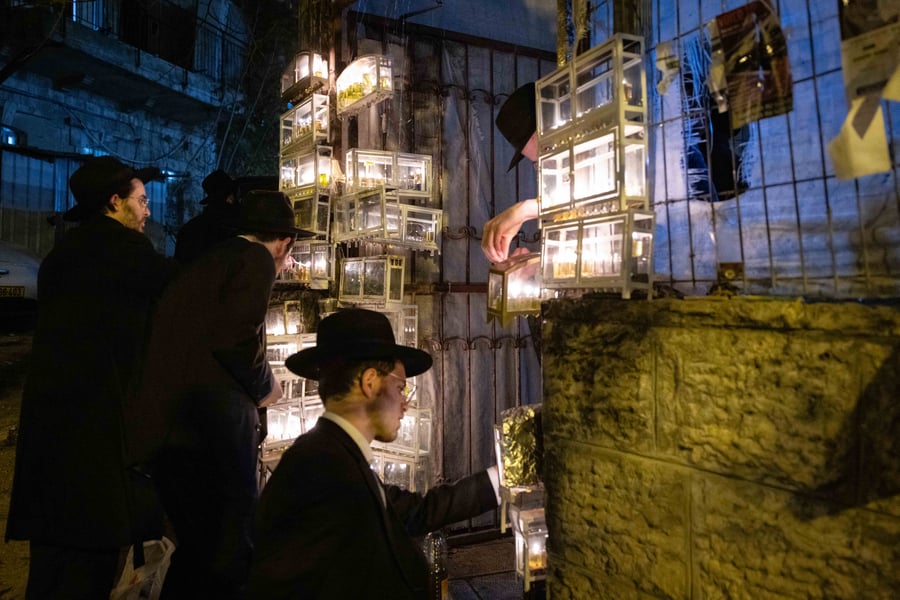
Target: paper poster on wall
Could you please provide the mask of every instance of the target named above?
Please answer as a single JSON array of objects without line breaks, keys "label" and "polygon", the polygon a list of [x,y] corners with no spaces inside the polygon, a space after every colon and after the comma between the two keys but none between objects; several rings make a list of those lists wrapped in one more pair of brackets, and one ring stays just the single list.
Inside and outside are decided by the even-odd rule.
[{"label": "paper poster on wall", "polygon": [[841,30],[841,49],[846,98],[849,105],[856,98],[863,96],[881,94],[896,71],[900,60],[900,3],[896,0],[838,0]]},{"label": "paper poster on wall", "polygon": [[836,178],[849,179],[890,171],[891,163],[881,104],[883,100],[900,100],[900,18],[900,3],[895,0],[838,0],[842,41],[841,48],[845,93],[849,111],[838,135],[828,143],[828,152],[833,164]]},{"label": "paper poster on wall", "polygon": [[753,121],[791,111],[793,106],[792,81],[786,41],[777,15],[771,10],[768,2],[756,1],[718,16],[709,25],[712,47],[712,58],[710,86],[714,92],[723,96],[719,103],[719,111],[730,110],[732,127],[736,129]]}]

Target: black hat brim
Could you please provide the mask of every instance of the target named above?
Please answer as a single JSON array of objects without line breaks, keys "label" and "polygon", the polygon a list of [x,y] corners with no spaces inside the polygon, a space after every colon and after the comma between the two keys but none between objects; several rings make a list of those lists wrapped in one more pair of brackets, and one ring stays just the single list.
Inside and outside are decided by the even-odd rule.
[{"label": "black hat brim", "polygon": [[398,360],[403,363],[407,377],[414,377],[430,369],[433,363],[431,355],[426,352],[413,347],[394,344],[366,343],[368,344],[355,346],[351,345],[329,349],[317,346],[305,349],[287,358],[284,365],[292,372],[307,379],[318,380],[320,376],[322,366],[338,360],[348,361],[355,360]]},{"label": "black hat brim", "polygon": [[250,232],[282,234],[292,234],[299,238],[308,238],[317,236],[316,232],[311,231],[294,227],[289,227],[285,225],[273,226],[273,224],[240,219],[239,217],[228,222],[233,228]]}]

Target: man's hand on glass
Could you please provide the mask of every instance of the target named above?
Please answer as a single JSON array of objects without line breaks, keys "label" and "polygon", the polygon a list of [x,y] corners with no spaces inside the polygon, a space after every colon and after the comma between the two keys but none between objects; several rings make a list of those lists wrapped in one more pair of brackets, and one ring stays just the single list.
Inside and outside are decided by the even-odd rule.
[{"label": "man's hand on glass", "polygon": [[[482,240],[482,249],[487,259],[493,263],[505,261],[509,256],[509,247],[525,221],[536,218],[538,214],[538,205],[535,199],[519,201],[491,219],[485,225]],[[513,256],[529,252],[528,248],[520,247],[515,250],[512,255]]]}]

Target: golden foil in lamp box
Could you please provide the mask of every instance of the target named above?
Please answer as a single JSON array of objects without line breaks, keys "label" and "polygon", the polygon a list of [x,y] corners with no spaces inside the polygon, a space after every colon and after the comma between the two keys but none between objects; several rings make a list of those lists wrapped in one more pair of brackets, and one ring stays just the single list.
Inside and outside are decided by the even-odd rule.
[{"label": "golden foil in lamp box", "polygon": [[534,404],[507,409],[501,413],[501,421],[495,428],[495,443],[498,456],[498,466],[501,486],[508,488],[528,488],[542,486],[541,475],[543,463],[543,437],[540,404]]},{"label": "golden foil in lamp box", "polygon": [[369,106],[392,96],[393,92],[393,84],[391,58],[379,55],[365,55],[350,63],[341,73],[336,80],[337,112],[339,116],[356,113]]}]

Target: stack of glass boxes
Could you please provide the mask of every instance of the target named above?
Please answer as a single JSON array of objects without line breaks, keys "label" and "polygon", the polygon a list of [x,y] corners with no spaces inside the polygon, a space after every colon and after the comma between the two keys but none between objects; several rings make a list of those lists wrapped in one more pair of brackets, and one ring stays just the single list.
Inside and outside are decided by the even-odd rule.
[{"label": "stack of glass boxes", "polygon": [[[330,138],[330,108],[328,63],[318,54],[313,52],[300,52],[285,71],[282,78],[282,100],[288,107],[286,112],[281,115],[279,158],[280,171],[279,190],[288,195],[294,210],[296,226],[316,233],[318,237],[324,239],[328,235],[330,223],[330,199],[333,189],[332,164],[332,148],[325,145]],[[296,279],[292,274],[286,274],[285,279]]]},{"label": "stack of glass boxes", "polygon": [[514,533],[516,553],[516,574],[523,584],[524,591],[529,592],[535,584],[546,579],[547,554],[546,547],[548,532],[545,520],[544,500],[545,496],[539,465],[542,461],[543,446],[541,440],[543,436],[541,422],[542,405],[525,405],[504,410],[501,414],[501,422],[494,425],[494,440],[499,479],[501,503],[501,534],[511,525]]},{"label": "stack of glass boxes", "polygon": [[439,251],[438,238],[442,225],[443,210],[426,206],[432,199],[432,160],[430,156],[389,151],[352,149],[347,152],[345,168],[345,193],[335,201],[334,218],[334,241],[351,243],[372,242],[404,247],[419,251],[434,252]]},{"label": "stack of glass boxes", "polygon": [[267,359],[278,382],[282,386],[283,396],[279,401],[269,406],[266,411],[267,435],[262,444],[260,464],[260,481],[263,485],[277,465],[283,453],[299,435],[309,430],[324,411],[318,392],[317,382],[297,376],[286,368],[284,362],[288,357],[302,349],[315,346],[315,333],[303,333],[306,328],[300,311],[301,305],[299,301],[287,301],[282,306],[270,308],[266,318],[267,341]]},{"label": "stack of glass boxes", "polygon": [[627,299],[635,288],[650,291],[652,284],[652,246],[655,217],[649,206],[646,172],[647,142],[647,114],[646,79],[643,63],[643,43],[640,37],[617,33],[606,42],[578,56],[569,63],[538,81],[536,85],[538,128],[539,215],[542,229],[541,277],[543,289],[587,288],[617,290]]}]

